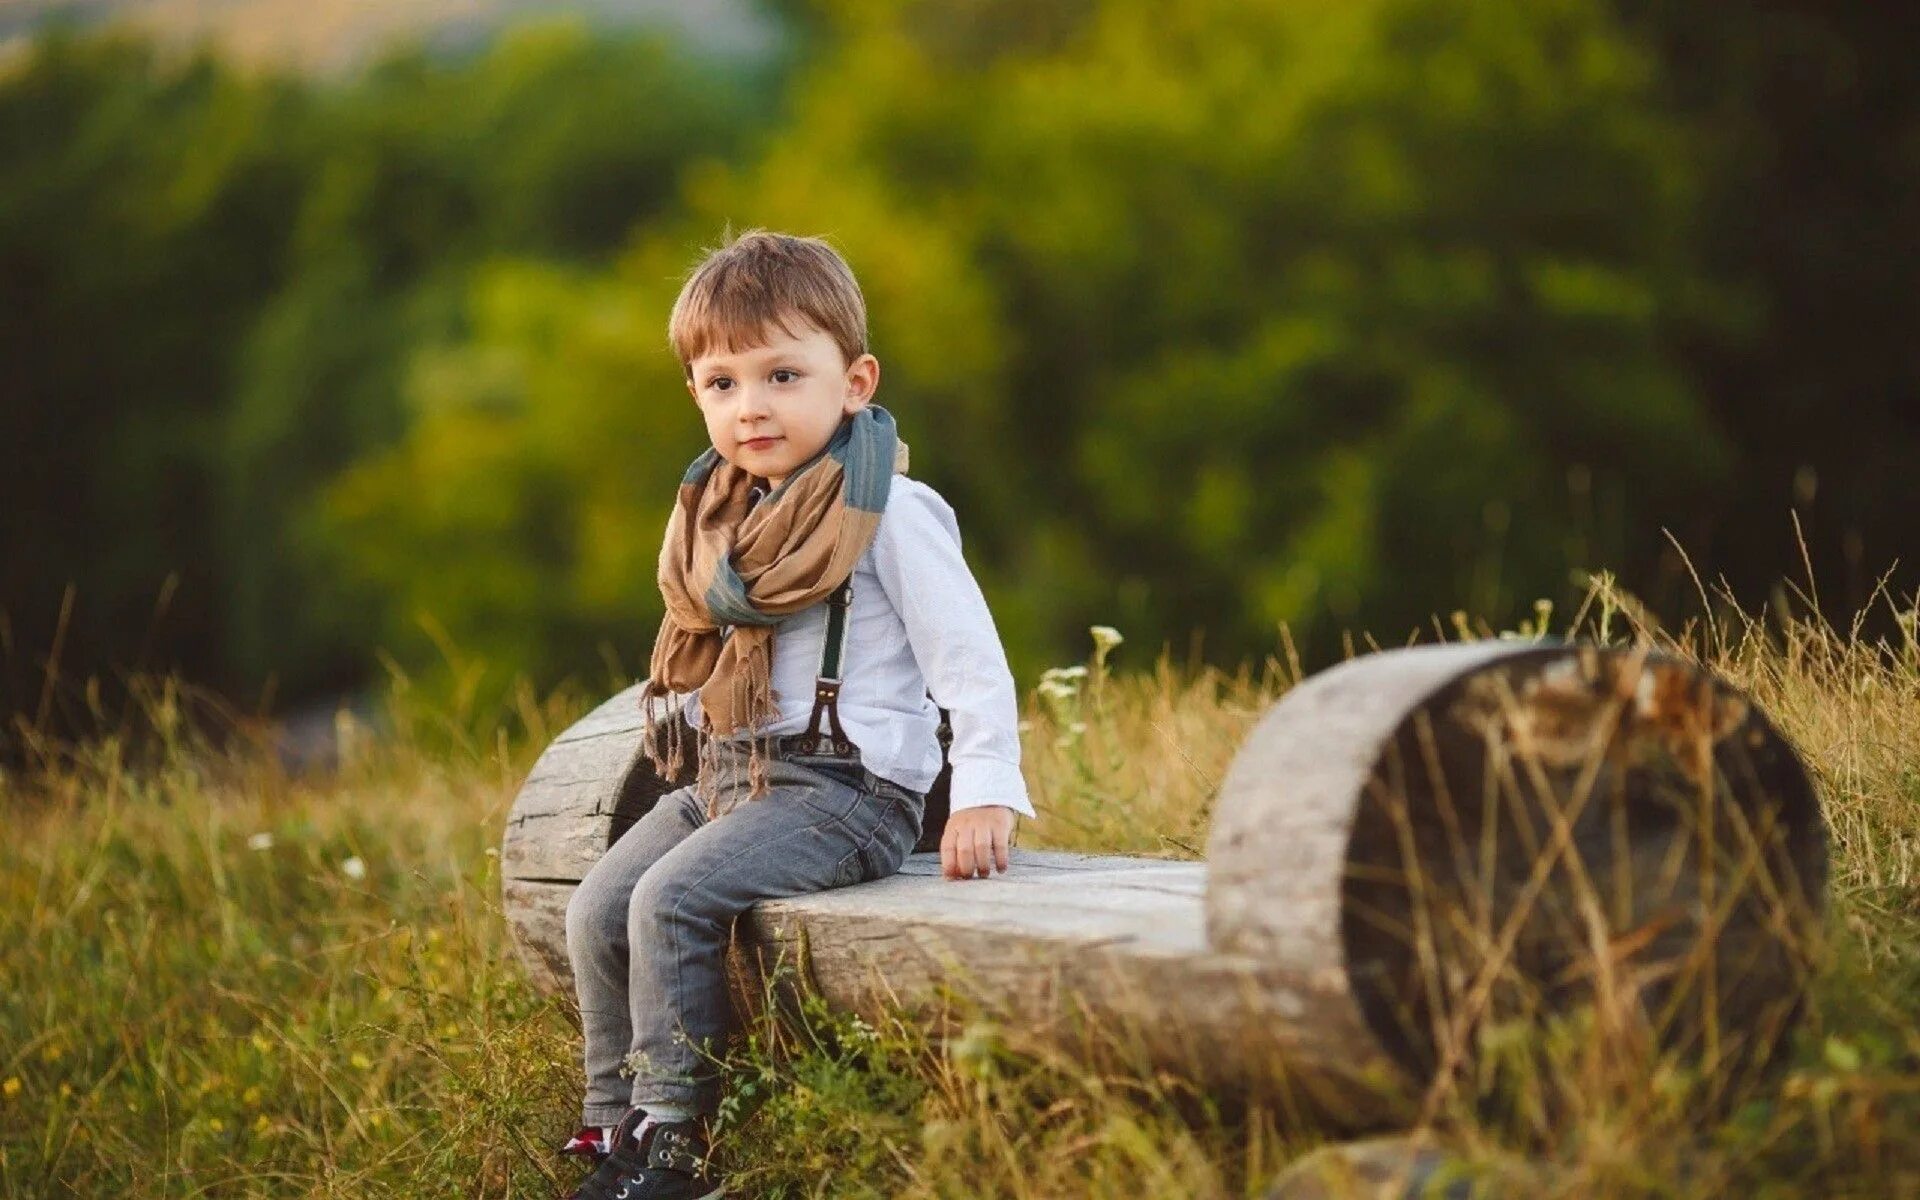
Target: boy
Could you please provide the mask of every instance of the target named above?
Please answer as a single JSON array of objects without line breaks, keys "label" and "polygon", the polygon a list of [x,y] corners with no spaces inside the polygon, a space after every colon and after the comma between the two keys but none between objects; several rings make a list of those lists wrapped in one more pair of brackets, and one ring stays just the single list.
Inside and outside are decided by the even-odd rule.
[{"label": "boy", "polygon": [[[1006,872],[1015,812],[1034,816],[1020,770],[1015,687],[985,601],[962,556],[953,510],[927,485],[906,476],[907,452],[886,409],[872,404],[880,363],[867,349],[865,301],[849,267],[824,241],[751,230],[714,252],[690,274],[673,308],[668,334],[712,443],[685,473],[667,529],[658,574],[666,609],[643,692],[646,749],[663,773],[677,757],[678,720],[655,721],[652,699],[683,695],[686,720],[707,735],[694,781],[663,797],[594,865],[569,902],[566,927],[585,1033],[586,1125],[567,1150],[604,1159],[574,1197],[675,1200],[723,1195],[706,1158],[719,1081],[708,1067],[730,1024],[724,962],[732,920],[757,901],[878,879],[896,872],[920,835],[926,791],[941,768],[937,705],[950,710],[951,814],[940,849],[944,877],[958,880]],[[839,686],[816,687],[832,599],[846,603]],[[823,706],[833,710],[837,744],[808,741]]]}]

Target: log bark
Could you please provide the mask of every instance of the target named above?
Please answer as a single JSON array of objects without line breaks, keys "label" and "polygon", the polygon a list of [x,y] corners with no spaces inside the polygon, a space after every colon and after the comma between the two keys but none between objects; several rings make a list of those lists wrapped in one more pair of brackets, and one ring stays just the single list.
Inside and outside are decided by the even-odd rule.
[{"label": "log bark", "polygon": [[[1395,1120],[1436,1072],[1460,1067],[1485,1025],[1598,1002],[1608,1013],[1637,1012],[1662,1044],[1719,1057],[1769,1052],[1796,1016],[1825,883],[1825,833],[1809,781],[1792,750],[1748,699],[1687,663],[1636,652],[1554,644],[1489,642],[1387,651],[1346,662],[1296,686],[1259,720],[1223,781],[1204,863],[1015,848],[1011,872],[988,879],[943,880],[935,853],[915,853],[896,877],[759,905],[739,922],[730,958],[735,1000],[745,1010],[815,987],[831,1005],[879,1020],[900,1013],[945,1033],[973,1006],[1090,1058],[1172,1071],[1201,1088],[1276,1097],[1346,1126]],[[503,904],[527,969],[542,987],[570,993],[563,918],[572,887],[603,850],[673,784],[657,778],[638,748],[641,717],[630,688],[562,734],[535,765],[510,817],[503,849]]]}]

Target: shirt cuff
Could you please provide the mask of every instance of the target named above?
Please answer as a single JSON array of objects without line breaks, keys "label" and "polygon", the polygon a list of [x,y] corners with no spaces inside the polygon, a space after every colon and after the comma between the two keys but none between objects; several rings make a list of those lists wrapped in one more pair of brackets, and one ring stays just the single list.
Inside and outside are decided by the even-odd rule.
[{"label": "shirt cuff", "polygon": [[949,793],[949,813],[969,808],[999,804],[1032,818],[1038,819],[1028,797],[1026,785],[1018,764],[1000,759],[967,758],[951,760],[952,770]]}]

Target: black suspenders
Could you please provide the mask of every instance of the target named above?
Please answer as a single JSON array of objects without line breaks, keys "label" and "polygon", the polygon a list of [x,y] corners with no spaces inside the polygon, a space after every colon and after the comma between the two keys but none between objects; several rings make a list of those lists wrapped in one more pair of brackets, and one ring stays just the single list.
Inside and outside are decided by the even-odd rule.
[{"label": "black suspenders", "polygon": [[[837,709],[837,699],[842,681],[840,673],[847,612],[852,598],[851,576],[827,597],[828,623],[816,680],[815,698],[807,732],[795,736],[800,753],[823,753],[825,745],[830,744],[833,753],[844,756],[851,753],[853,747],[841,724]],[[823,711],[827,716],[831,731],[830,743],[828,736],[819,726]]]},{"label": "black suspenders", "polygon": [[[799,753],[822,754],[829,745],[833,753],[844,756],[851,754],[854,746],[842,727],[837,710],[837,700],[842,681],[841,666],[847,616],[852,596],[851,575],[828,597],[828,623],[816,680],[815,700],[807,731],[792,736]],[[942,779],[950,769],[946,757],[952,735],[947,710],[939,708],[941,719],[936,733],[942,752]],[[936,837],[945,820],[945,793],[936,780],[935,790],[940,792],[939,819],[937,825],[930,821],[928,831]],[[765,497],[765,489],[757,485],[749,491],[749,508]],[[831,735],[819,728],[823,712],[827,717]]]},{"label": "black suspenders", "polygon": [[[852,595],[851,577],[829,595],[827,628],[816,680],[815,700],[807,731],[792,736],[793,747],[801,754],[822,753],[829,744],[834,754],[845,756],[851,753],[854,746],[843,730],[836,707],[842,680],[840,672],[847,617]],[[942,759],[941,769],[925,795],[920,838],[913,848],[914,852],[938,852],[950,814],[950,782],[952,766],[948,755],[952,736],[948,710],[937,708],[941,719],[936,731]],[[829,721],[831,736],[820,728],[823,712]]]},{"label": "black suspenders", "polygon": [[[824,753],[828,746],[837,755],[850,755],[854,746],[842,727],[836,705],[842,681],[841,668],[846,623],[852,595],[851,576],[827,598],[828,620],[816,681],[815,700],[807,731],[793,736],[795,748],[802,754]],[[946,783],[951,767],[947,754],[952,739],[948,710],[937,708],[941,718],[936,733],[942,754],[942,770],[927,795],[922,837],[915,850],[938,849],[950,807]],[[824,712],[831,730],[830,735],[819,726]]]}]

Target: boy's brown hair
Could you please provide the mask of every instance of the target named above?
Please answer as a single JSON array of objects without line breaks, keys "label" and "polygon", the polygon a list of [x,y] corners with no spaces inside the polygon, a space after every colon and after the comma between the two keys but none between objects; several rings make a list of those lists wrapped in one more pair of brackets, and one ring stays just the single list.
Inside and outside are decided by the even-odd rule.
[{"label": "boy's brown hair", "polygon": [[787,324],[789,316],[801,316],[835,339],[848,365],[867,351],[867,318],[863,295],[849,265],[823,238],[800,237],[753,228],[724,241],[693,269],[674,304],[668,324],[668,339],[690,380],[692,361],[717,345],[729,353],[762,343],[773,325],[797,336],[801,331]]}]

